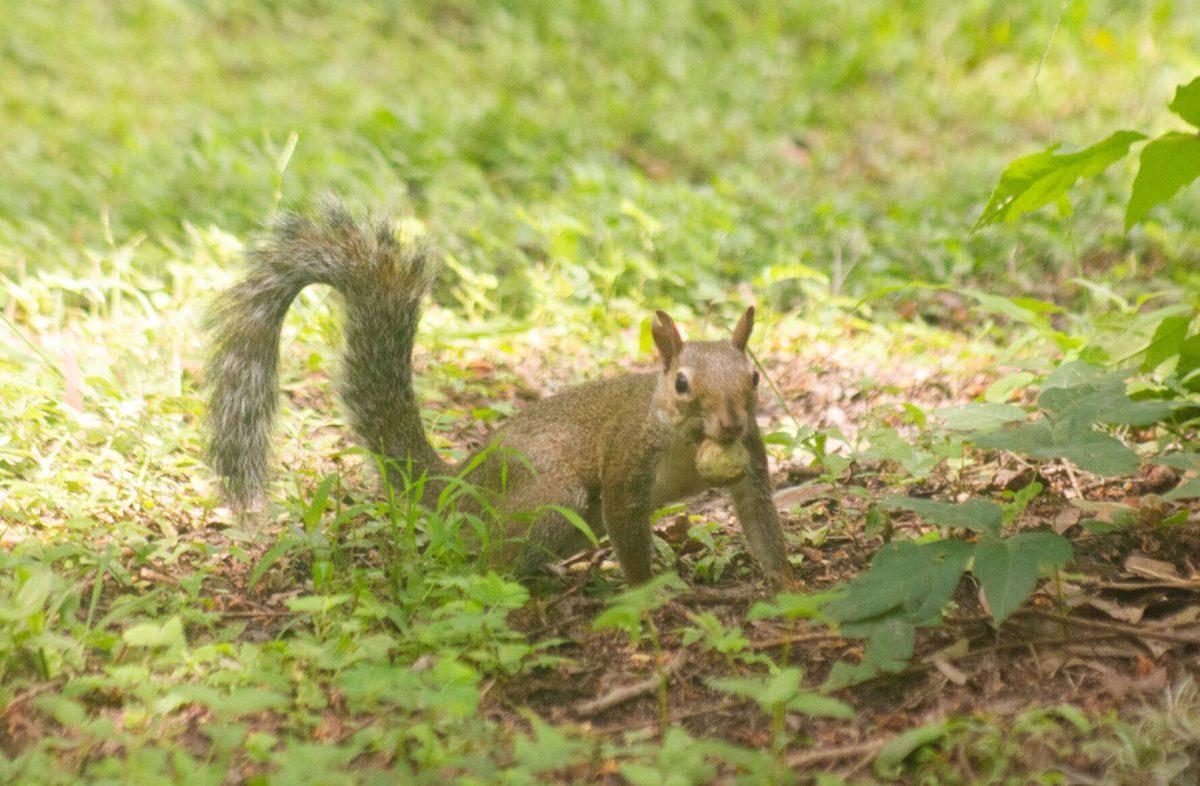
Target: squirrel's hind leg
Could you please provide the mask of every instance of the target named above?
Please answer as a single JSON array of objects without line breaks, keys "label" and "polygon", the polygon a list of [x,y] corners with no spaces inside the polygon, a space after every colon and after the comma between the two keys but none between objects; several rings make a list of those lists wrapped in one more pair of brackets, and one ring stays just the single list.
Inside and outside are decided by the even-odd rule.
[{"label": "squirrel's hind leg", "polygon": [[[506,503],[506,529],[503,540],[493,552],[492,563],[513,568],[520,576],[536,572],[549,562],[569,556],[588,547],[593,541],[571,518],[582,519],[597,539],[604,534],[598,498],[576,479],[545,472],[525,479],[521,486],[513,490]],[[570,518],[563,514],[564,510],[575,514]]]}]

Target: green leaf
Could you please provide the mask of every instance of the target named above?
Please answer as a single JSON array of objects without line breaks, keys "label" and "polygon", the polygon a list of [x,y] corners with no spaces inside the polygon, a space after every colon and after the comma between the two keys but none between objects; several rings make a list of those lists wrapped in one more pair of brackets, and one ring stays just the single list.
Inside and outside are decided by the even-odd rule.
[{"label": "green leaf", "polygon": [[87,712],[85,707],[75,700],[56,694],[50,694],[36,697],[33,702],[34,706],[51,716],[55,721],[65,727],[73,729],[81,727],[87,719]]},{"label": "green leaf", "polygon": [[888,673],[899,673],[907,666],[914,652],[915,628],[911,622],[896,616],[892,616],[860,624],[846,625],[842,632],[851,637],[863,636],[867,638],[862,662],[854,665],[841,661],[836,663],[820,688],[824,691],[834,691]]},{"label": "green leaf", "polygon": [[1178,85],[1173,99],[1167,107],[1174,113],[1193,126],[1200,128],[1200,76],[1185,85]]},{"label": "green leaf", "polygon": [[1039,406],[1053,414],[1088,423],[1141,426],[1156,423],[1168,415],[1175,405],[1159,400],[1134,402],[1126,393],[1123,371],[1099,377],[1093,381],[1069,387],[1044,388],[1038,399]]},{"label": "green leaf", "polygon": [[1148,459],[1151,463],[1164,465],[1180,471],[1200,470],[1200,453],[1178,451],[1164,454]]},{"label": "green leaf", "polygon": [[1200,498],[1200,477],[1194,477],[1189,479],[1174,489],[1163,495],[1165,499],[1175,500]]},{"label": "green leaf", "polygon": [[1170,358],[1179,355],[1183,343],[1186,337],[1191,321],[1191,316],[1168,316],[1160,322],[1149,344],[1146,348],[1146,356],[1141,367],[1142,371],[1153,371]]},{"label": "green leaf", "polygon": [[1112,477],[1135,474],[1140,465],[1140,459],[1136,452],[1114,437],[1073,420],[1069,420],[1055,425],[1051,430],[1052,442],[1059,446],[1058,455],[1071,461],[1083,470],[1107,477]]},{"label": "green leaf", "polygon": [[1044,151],[1015,160],[1006,168],[982,213],[973,229],[1001,222],[1012,222],[1022,215],[1059,200],[1081,178],[1095,176],[1126,155],[1131,144],[1146,137],[1135,131],[1118,131],[1100,142],[1074,153],[1058,153],[1058,144]]},{"label": "green leaf", "polygon": [[910,623],[927,624],[934,621],[953,593],[972,553],[972,546],[960,540],[945,540],[921,544],[905,541],[888,544],[877,553],[867,571],[847,584],[842,595],[825,606],[825,613],[836,622],[846,623],[867,620],[897,609]]},{"label": "green leaf", "polygon": [[623,630],[636,642],[641,636],[643,615],[660,608],[685,589],[683,582],[673,573],[665,573],[638,586],[630,588],[610,599],[606,610],[599,614],[593,622],[593,629],[598,630],[612,628]]},{"label": "green leaf", "polygon": [[24,621],[42,611],[55,585],[55,574],[51,569],[42,566],[32,569],[21,585],[20,589],[5,608],[0,609],[0,620],[9,622]]},{"label": "green leaf", "polygon": [[338,594],[336,595],[312,595],[289,598],[285,602],[289,610],[298,613],[325,614],[334,608],[351,600],[353,596],[349,594]]},{"label": "green leaf", "polygon": [[1013,422],[1024,422],[1027,418],[1027,414],[1021,407],[1007,404],[975,402],[941,409],[935,412],[949,429],[959,431],[990,431]]},{"label": "green leaf", "polygon": [[302,516],[306,531],[313,532],[319,523],[329,501],[329,496],[334,484],[340,476],[336,473],[331,473],[324,478],[318,486],[310,503],[305,509]]},{"label": "green leaf", "polygon": [[1005,539],[991,538],[983,540],[977,545],[973,571],[981,585],[994,621],[997,627],[1030,596],[1036,587],[1039,570],[1060,567],[1070,559],[1072,551],[1069,541],[1056,534],[1048,532],[1026,532]]},{"label": "green leaf", "polygon": [[1091,383],[1099,383],[1111,375],[1123,380],[1126,374],[1121,373],[1113,374],[1100,367],[1082,360],[1073,360],[1058,366],[1043,382],[1041,386],[1042,391],[1055,388],[1069,388]]},{"label": "green leaf", "polygon": [[760,601],[754,604],[746,615],[750,621],[779,617],[787,619],[812,619],[818,616],[825,605],[838,595],[834,592],[820,592],[810,594],[788,593],[780,593],[771,601]]},{"label": "green leaf", "polygon": [[594,620],[592,626],[594,630],[616,629],[621,630],[636,638],[641,631],[641,614],[635,609],[624,606],[615,606],[602,611]]},{"label": "green leaf", "polygon": [[980,448],[1012,451],[1040,459],[1066,458],[1086,471],[1109,477],[1133,474],[1139,468],[1140,460],[1136,453],[1116,438],[1096,430],[1086,420],[1074,418],[1046,419],[979,435],[973,439]]},{"label": "green leaf", "polygon": [[249,576],[247,582],[249,588],[253,590],[269,569],[290,550],[299,543],[293,540],[287,540],[276,544],[264,554]]},{"label": "green leaf", "polygon": [[804,670],[795,667],[781,668],[762,686],[756,700],[764,706],[773,707],[785,704],[798,693]]},{"label": "green leaf", "polygon": [[798,712],[810,717],[820,717],[847,720],[854,716],[854,711],[851,706],[839,700],[815,692],[804,692],[794,697],[787,705],[788,710]]},{"label": "green leaf", "polygon": [[529,735],[522,734],[516,737],[513,744],[513,754],[522,767],[535,774],[541,774],[564,768],[573,763],[586,749],[583,743],[569,736],[552,724],[546,723],[530,712],[527,717],[533,733]]},{"label": "green leaf", "polygon": [[979,498],[972,498],[961,504],[954,504],[918,498],[888,496],[880,503],[883,508],[892,510],[901,509],[912,511],[928,521],[942,526],[953,527],[992,534],[998,534],[1002,525],[1003,509],[995,503]]},{"label": "green leaf", "polygon": [[887,779],[894,779],[900,775],[904,761],[916,751],[921,748],[944,739],[948,732],[948,722],[941,721],[904,732],[886,744],[880,751],[875,760],[874,769],[877,776]]},{"label": "green leaf", "polygon": [[991,403],[1004,403],[1010,400],[1014,392],[1024,388],[1037,379],[1031,372],[1016,372],[1004,376],[992,383],[985,391],[983,395],[984,401]]},{"label": "green leaf", "polygon": [[[921,478],[928,476],[939,460],[932,454],[910,444],[893,428],[879,428],[868,431],[864,435],[869,442],[870,447],[861,454],[865,457],[894,462],[901,466],[914,477]],[[832,454],[824,458],[827,467],[836,457]]]},{"label": "green leaf", "polygon": [[181,647],[186,643],[181,619],[176,615],[165,622],[154,621],[136,624],[128,628],[123,632],[122,637],[126,644],[131,647],[151,648],[156,647]]},{"label": "green leaf", "polygon": [[548,505],[540,506],[539,510],[544,510],[548,509],[558,513],[573,527],[586,537],[590,543],[594,546],[598,545],[598,540],[590,525],[575,511],[569,508],[557,505]]},{"label": "green leaf", "polygon": [[804,673],[800,668],[790,667],[781,669],[768,677],[743,677],[739,676],[711,678],[705,681],[709,686],[726,693],[751,699],[766,711],[785,705],[797,696]]},{"label": "green leaf", "polygon": [[1044,314],[1049,313],[1046,307],[1057,308],[1038,300],[1003,296],[977,290],[967,290],[964,294],[969,295],[977,301],[984,310],[1006,317],[1019,324],[1025,324],[1035,328],[1042,332],[1053,332],[1053,328]]},{"label": "green leaf", "polygon": [[158,712],[168,712],[175,706],[189,701],[201,704],[223,717],[234,718],[271,710],[283,710],[291,705],[291,699],[284,694],[261,687],[251,687],[235,688],[227,695],[206,686],[196,685],[183,685],[154,707]]},{"label": "green leaf", "polygon": [[1133,184],[1125,218],[1126,231],[1144,218],[1151,209],[1170,198],[1183,187],[1200,177],[1200,135],[1192,133],[1168,132],[1146,145],[1141,152],[1139,169]]}]

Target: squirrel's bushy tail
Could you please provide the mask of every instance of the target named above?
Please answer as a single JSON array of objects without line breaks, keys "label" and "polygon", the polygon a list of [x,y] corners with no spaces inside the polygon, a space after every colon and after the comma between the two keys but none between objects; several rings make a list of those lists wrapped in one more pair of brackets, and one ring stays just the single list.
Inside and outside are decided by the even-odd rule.
[{"label": "squirrel's bushy tail", "polygon": [[402,242],[386,222],[359,222],[335,200],[325,200],[312,220],[292,213],[278,217],[249,255],[250,268],[244,278],[216,300],[209,316],[215,339],[207,375],[210,392],[209,421],[210,430],[209,461],[220,477],[229,503],[242,508],[258,499],[265,487],[273,417],[277,406],[279,341],[282,323],[292,301],[304,287],[316,283],[330,285],[345,297],[346,315],[342,394],[355,430],[369,449],[398,460],[412,460],[413,472],[446,470],[446,466],[426,440],[412,386],[411,354],[422,300],[432,281],[430,253],[424,245]]}]

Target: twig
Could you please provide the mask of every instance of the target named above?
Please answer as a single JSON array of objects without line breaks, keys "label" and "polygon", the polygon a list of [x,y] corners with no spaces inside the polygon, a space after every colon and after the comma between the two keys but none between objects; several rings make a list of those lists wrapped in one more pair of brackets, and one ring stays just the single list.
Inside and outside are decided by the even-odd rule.
[{"label": "twig", "polygon": [[1070,463],[1065,460],[1062,464],[1065,470],[1071,485],[1076,494],[1078,499],[1085,500],[1085,496],[1079,484],[1078,479]]},{"label": "twig", "polygon": [[1119,582],[1107,582],[1103,581],[1089,582],[1087,586],[1103,589],[1130,591],[1138,591],[1150,589],[1164,589],[1195,590],[1200,589],[1200,579],[1181,579],[1169,581]]},{"label": "twig", "polygon": [[790,635],[751,643],[751,649],[756,650],[771,649],[775,647],[799,643],[806,643],[845,639],[841,634],[833,631],[817,631]]},{"label": "twig", "polygon": [[617,688],[602,696],[579,704],[575,708],[575,713],[582,716],[595,715],[643,695],[656,691],[660,684],[660,679],[667,679],[679,672],[686,665],[689,651],[685,648],[678,651],[662,672],[639,682]]},{"label": "twig", "polygon": [[1058,646],[1083,643],[1087,641],[1096,641],[1115,638],[1119,638],[1122,634],[1118,632],[1108,631],[1098,631],[1093,635],[1086,638],[1074,637],[1065,637],[1012,641],[974,649],[960,655],[943,655],[945,659],[952,662],[972,659],[990,654],[1019,649]]},{"label": "twig", "polygon": [[540,610],[540,615],[543,620],[545,619],[545,613],[556,606],[563,601],[579,592],[587,583],[586,571],[584,576],[573,583],[571,587],[555,596],[543,605]]},{"label": "twig", "polygon": [[1152,628],[1067,616],[1031,609],[1015,611],[1013,616],[1041,619],[1066,625],[1070,625],[1143,638],[1154,639],[1181,644],[1200,644],[1200,637],[1182,635]]},{"label": "twig", "polygon": [[593,612],[589,610],[571,615],[563,618],[556,621],[547,623],[525,633],[526,637],[530,639],[535,639],[551,631],[556,631],[571,624],[580,620],[591,616]]},{"label": "twig", "polygon": [[[719,701],[690,709],[670,716],[669,720],[672,725],[677,725],[681,722],[696,717],[714,714],[732,709],[742,703],[724,698]],[[626,723],[594,729],[596,733],[604,735],[611,735],[654,726],[660,722],[656,716]]]},{"label": "twig", "polygon": [[869,758],[890,741],[892,737],[888,738],[850,745],[801,752],[790,755],[787,759],[787,764],[794,769],[805,769],[818,764],[824,764],[854,757],[860,757]]}]

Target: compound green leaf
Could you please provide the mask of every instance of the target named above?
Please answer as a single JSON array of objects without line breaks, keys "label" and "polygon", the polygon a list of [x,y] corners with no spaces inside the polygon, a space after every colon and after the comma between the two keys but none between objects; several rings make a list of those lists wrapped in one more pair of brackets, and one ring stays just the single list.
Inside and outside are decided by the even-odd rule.
[{"label": "compound green leaf", "polygon": [[758,620],[779,617],[787,619],[812,619],[817,617],[825,605],[837,596],[836,592],[829,591],[808,594],[792,593],[780,593],[771,601],[760,601],[754,604],[747,614],[747,620]]},{"label": "compound green leaf", "polygon": [[842,624],[869,620],[896,610],[911,624],[929,624],[937,620],[937,615],[950,599],[972,553],[972,545],[952,539],[921,544],[905,541],[888,544],[877,553],[867,571],[846,585],[844,593],[825,606],[825,613],[832,619]]},{"label": "compound green leaf", "polygon": [[766,710],[785,705],[795,698],[799,692],[804,670],[793,667],[787,667],[779,670],[773,674],[765,677],[734,676],[712,678],[706,681],[709,686],[730,694],[752,699]]},{"label": "compound green leaf", "polygon": [[1096,382],[1074,386],[1045,389],[1039,396],[1038,403],[1042,408],[1057,415],[1089,423],[1142,426],[1155,423],[1169,415],[1174,406],[1169,402],[1158,400],[1134,402],[1126,393],[1124,383],[1120,375],[1110,375]]},{"label": "compound green leaf", "polygon": [[1058,153],[1058,144],[1038,153],[1015,160],[1006,168],[974,228],[1002,222],[1012,222],[1022,215],[1062,199],[1079,179],[1096,175],[1127,154],[1131,144],[1146,138],[1143,134],[1132,131],[1118,131],[1098,143],[1073,153]]},{"label": "compound green leaf", "polygon": [[1060,419],[1046,419],[976,436],[974,440],[977,446],[986,449],[1006,450],[1040,459],[1066,458],[1084,470],[1108,477],[1132,474],[1141,465],[1138,454],[1111,435],[1098,431],[1086,419],[1069,417]]}]

